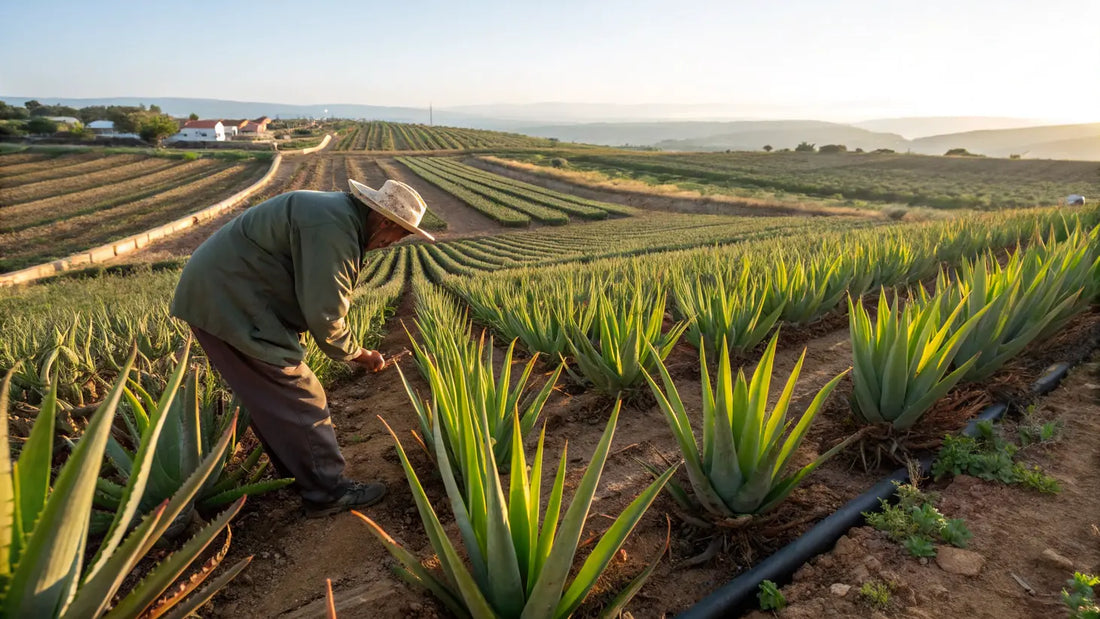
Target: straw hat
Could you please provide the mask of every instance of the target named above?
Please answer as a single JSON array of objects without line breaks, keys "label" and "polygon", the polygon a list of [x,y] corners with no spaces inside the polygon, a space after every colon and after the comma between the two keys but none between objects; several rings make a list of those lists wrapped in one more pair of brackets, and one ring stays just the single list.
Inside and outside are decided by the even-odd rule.
[{"label": "straw hat", "polygon": [[387,179],[380,189],[376,190],[354,180],[349,179],[350,192],[366,205],[407,230],[431,242],[436,241],[433,236],[418,227],[427,208],[423,199],[413,188],[404,183]]}]

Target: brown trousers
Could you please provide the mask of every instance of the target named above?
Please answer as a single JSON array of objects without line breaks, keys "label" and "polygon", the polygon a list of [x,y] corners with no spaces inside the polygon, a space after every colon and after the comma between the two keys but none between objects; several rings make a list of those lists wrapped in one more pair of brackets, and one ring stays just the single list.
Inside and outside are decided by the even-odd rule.
[{"label": "brown trousers", "polygon": [[345,482],[342,474],[346,464],[338,445],[325,394],[320,382],[305,363],[287,367],[276,366],[245,355],[224,341],[207,332],[192,326],[193,331],[211,363],[234,392],[250,415],[251,426],[279,473],[296,479],[295,485],[303,499],[315,502],[326,502],[337,498],[339,486]]}]

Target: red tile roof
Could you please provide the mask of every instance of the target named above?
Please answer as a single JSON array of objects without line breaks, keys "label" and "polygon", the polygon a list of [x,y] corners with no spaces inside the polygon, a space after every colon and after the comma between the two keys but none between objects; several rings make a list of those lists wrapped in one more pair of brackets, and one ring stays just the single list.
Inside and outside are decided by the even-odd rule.
[{"label": "red tile roof", "polygon": [[222,121],[218,119],[213,120],[190,120],[184,124],[183,128],[216,128],[216,125]]}]

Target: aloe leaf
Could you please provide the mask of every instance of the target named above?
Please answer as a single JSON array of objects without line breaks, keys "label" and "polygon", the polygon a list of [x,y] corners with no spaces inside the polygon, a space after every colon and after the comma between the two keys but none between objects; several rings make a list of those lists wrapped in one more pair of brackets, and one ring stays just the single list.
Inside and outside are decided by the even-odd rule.
[{"label": "aloe leaf", "polygon": [[675,472],[676,467],[671,467],[641,493],[619,516],[608,530],[604,532],[596,546],[585,561],[558,604],[555,615],[559,617],[567,617],[573,613],[580,604],[614,557],[633,529],[641,519],[661,490]]},{"label": "aloe leaf", "polygon": [[[23,558],[14,571],[3,602],[5,616],[54,616],[64,611],[75,593],[81,569],[89,521],[98,475],[113,417],[125,382],[120,379],[93,415],[83,435],[59,474],[49,498],[24,549]],[[131,352],[123,374],[129,371],[136,354],[136,349]]]},{"label": "aloe leaf", "polygon": [[[462,605],[472,616],[493,617],[493,610],[482,593],[477,583],[465,567],[448,537],[420,483],[395,433],[383,420],[384,425],[393,438],[423,524],[444,571],[455,589],[452,595],[462,600]],[[441,459],[440,464],[445,480],[451,476],[449,483],[453,486],[453,476],[447,475],[449,467],[445,459]],[[400,547],[387,545],[387,549],[400,561],[405,564],[401,557],[393,552]],[[452,502],[457,498],[448,488],[448,495],[452,497]],[[370,524],[369,518],[361,517]],[[379,528],[376,534],[383,531]]]},{"label": "aloe leaf", "polygon": [[281,478],[278,479],[246,484],[219,493],[206,498],[199,502],[198,507],[202,510],[210,510],[219,508],[231,503],[244,496],[256,496],[287,487],[294,483],[295,478]]},{"label": "aloe leaf", "polygon": [[0,426],[0,592],[7,582],[11,572],[11,552],[12,534],[16,529],[15,509],[16,510],[8,434],[9,396],[11,382],[15,370],[12,368],[6,372],[0,386],[0,412],[5,416]]},{"label": "aloe leaf", "polygon": [[164,615],[164,619],[185,619],[190,616],[201,607],[212,599],[214,595],[224,588],[250,564],[253,556],[249,556],[230,567],[201,590],[174,607]]},{"label": "aloe leaf", "polygon": [[178,550],[160,563],[151,571],[106,615],[106,619],[117,619],[136,616],[146,610],[179,576],[188,566],[192,564],[208,545],[239,511],[245,500],[242,496],[236,503],[216,517],[203,529],[188,541]]},{"label": "aloe leaf", "polygon": [[185,373],[190,349],[189,340],[181,354],[181,359],[173,373],[170,377],[157,407],[146,421],[144,433],[134,458],[127,485],[120,499],[121,508],[117,512],[109,530],[92,564],[83,577],[84,583],[94,577],[117,547],[134,518],[144,493],[155,454],[154,450],[166,417],[166,413],[174,398]]},{"label": "aloe leaf", "polygon": [[577,487],[572,501],[561,523],[549,555],[533,588],[522,615],[525,618],[548,616],[558,605],[576,550],[610,447],[621,405],[620,401],[612,411],[609,421],[589,464]]},{"label": "aloe leaf", "polygon": [[[57,382],[55,379],[51,385],[46,397],[42,403],[29,437],[23,448],[15,467],[18,504],[16,508],[22,523],[22,530],[15,533],[17,537],[16,542],[24,541],[32,534],[40,514],[46,505],[51,471],[55,421],[57,412]],[[12,560],[18,562],[22,554],[22,544],[14,543]]]}]

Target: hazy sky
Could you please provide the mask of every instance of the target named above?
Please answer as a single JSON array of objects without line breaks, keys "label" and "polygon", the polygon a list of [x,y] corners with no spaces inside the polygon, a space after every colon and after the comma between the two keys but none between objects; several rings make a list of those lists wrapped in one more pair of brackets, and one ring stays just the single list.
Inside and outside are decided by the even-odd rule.
[{"label": "hazy sky", "polygon": [[5,0],[0,4],[0,94],[48,97],[172,96],[311,104],[324,102],[447,107],[466,104],[544,102],[763,104],[784,107],[773,115],[845,119],[908,115],[997,115],[1073,121],[1100,121],[1100,0],[865,0],[705,1],[607,0],[415,1],[233,1],[156,2]]}]

